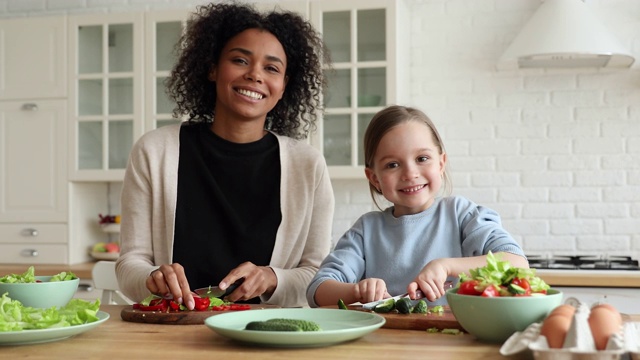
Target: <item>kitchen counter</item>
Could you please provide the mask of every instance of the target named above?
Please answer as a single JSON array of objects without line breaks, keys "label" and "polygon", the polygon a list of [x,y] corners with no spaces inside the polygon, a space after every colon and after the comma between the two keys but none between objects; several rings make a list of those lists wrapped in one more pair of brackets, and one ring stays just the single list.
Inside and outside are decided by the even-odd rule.
[{"label": "kitchen counter", "polygon": [[[219,335],[203,325],[162,325],[126,322],[121,319],[120,314],[125,305],[102,305],[101,310],[110,313],[110,318],[98,327],[68,339],[42,344],[11,346],[0,346],[4,358],[28,358],[32,359],[73,358],[105,359],[178,358],[214,357],[224,359],[248,358],[259,359],[383,359],[411,359],[427,357],[429,353],[436,354],[438,359],[505,359],[498,353],[501,345],[479,342],[473,336],[466,334],[458,335],[432,334],[425,331],[386,329],[382,328],[353,341],[327,347],[313,348],[272,348],[248,345],[236,342]],[[627,320],[640,321],[640,315],[632,315]],[[527,358],[526,353],[520,356],[512,355],[509,359]]]},{"label": "kitchen counter", "polygon": [[[92,270],[95,262],[89,262],[74,265],[54,264],[40,264],[34,265],[36,275],[41,276],[45,276],[54,275],[64,271],[71,271],[82,280],[88,279],[86,280],[92,279]],[[0,267],[0,277],[9,274],[22,274],[29,268],[30,264],[2,264]]]},{"label": "kitchen counter", "polygon": [[606,287],[629,288],[640,288],[640,271],[601,270],[559,270],[537,269],[536,274],[552,287],[565,286],[588,287]]},{"label": "kitchen counter", "polygon": [[265,359],[385,359],[408,359],[423,358],[429,353],[437,354],[437,359],[505,359],[499,354],[500,344],[489,344],[476,341],[474,337],[467,334],[459,335],[431,334],[426,331],[379,329],[357,340],[327,347],[294,349],[288,348],[269,348],[238,343],[219,335],[203,325],[161,325],[126,322],[121,320],[120,313],[125,306],[115,305],[102,305],[101,310],[110,313],[110,319],[94,329],[65,340],[42,344],[14,346],[0,346],[4,358],[56,359],[61,358],[113,359],[184,358],[208,358],[233,359],[242,358]]}]

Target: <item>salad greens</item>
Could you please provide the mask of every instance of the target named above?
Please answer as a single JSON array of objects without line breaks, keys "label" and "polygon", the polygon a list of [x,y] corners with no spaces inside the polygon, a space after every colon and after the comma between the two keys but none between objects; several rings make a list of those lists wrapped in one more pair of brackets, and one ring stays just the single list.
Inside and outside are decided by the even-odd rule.
[{"label": "salad greens", "polygon": [[474,287],[484,289],[492,285],[499,289],[510,286],[514,287],[513,283],[520,279],[525,279],[530,287],[530,293],[545,293],[551,287],[540,278],[536,276],[536,270],[531,268],[520,268],[514,267],[507,261],[500,261],[491,251],[487,255],[487,266],[469,270],[470,277],[464,273],[460,274],[460,280],[458,286],[468,281],[474,280],[477,282]]},{"label": "salad greens", "polygon": [[4,293],[0,299],[0,332],[18,331],[27,330],[58,328],[84,324],[94,322],[99,320],[97,314],[101,301],[97,299],[93,302],[81,299],[73,299],[66,305],[60,308],[54,307],[43,309],[23,306],[21,302],[11,299],[8,295],[8,293]]},{"label": "salad greens", "polygon": [[[35,277],[35,270],[33,266],[31,266],[22,274],[11,274],[1,277],[0,278],[0,283],[36,283],[37,281]],[[64,272],[64,271],[51,277],[50,282],[61,281],[73,280],[77,278],[75,274],[71,272]]]}]

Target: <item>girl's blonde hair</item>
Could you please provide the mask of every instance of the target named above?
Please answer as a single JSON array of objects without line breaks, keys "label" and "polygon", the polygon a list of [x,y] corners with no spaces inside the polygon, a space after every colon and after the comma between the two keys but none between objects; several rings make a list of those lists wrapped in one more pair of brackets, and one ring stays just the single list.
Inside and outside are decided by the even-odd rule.
[{"label": "girl's blonde hair", "polygon": [[[388,131],[401,124],[411,121],[416,121],[424,124],[429,127],[435,144],[439,149],[441,155],[446,153],[443,141],[439,133],[431,119],[423,112],[415,108],[396,105],[392,105],[376,113],[367,127],[364,137],[364,160],[366,168],[373,169],[375,153],[382,138]],[[443,174],[443,181],[442,194],[446,195],[450,195],[452,190],[452,183],[446,162]],[[383,194],[369,181],[369,188],[372,199],[378,208],[381,209],[378,199]]]}]

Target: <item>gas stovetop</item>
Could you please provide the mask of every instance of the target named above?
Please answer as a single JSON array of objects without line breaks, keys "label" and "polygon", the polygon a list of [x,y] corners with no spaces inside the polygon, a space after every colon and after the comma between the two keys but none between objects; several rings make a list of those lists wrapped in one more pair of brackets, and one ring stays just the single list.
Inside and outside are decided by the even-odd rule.
[{"label": "gas stovetop", "polygon": [[543,269],[574,270],[625,270],[640,271],[639,261],[627,256],[571,256],[557,255],[549,256],[531,255],[527,257],[530,268]]}]

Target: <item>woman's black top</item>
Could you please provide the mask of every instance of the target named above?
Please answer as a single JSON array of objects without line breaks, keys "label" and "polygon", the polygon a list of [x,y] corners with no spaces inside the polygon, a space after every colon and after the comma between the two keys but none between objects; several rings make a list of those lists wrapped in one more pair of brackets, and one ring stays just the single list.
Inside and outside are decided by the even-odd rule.
[{"label": "woman's black top", "polygon": [[[180,146],[173,260],[183,266],[191,289],[217,285],[232,269],[247,261],[259,266],[269,266],[277,232],[282,219],[280,207],[280,183],[281,171],[278,141],[274,134],[269,133],[256,142],[241,144],[229,142],[214,134],[210,129],[210,124],[190,124],[182,127],[180,133]],[[250,302],[259,302],[259,298],[255,298]]]}]

